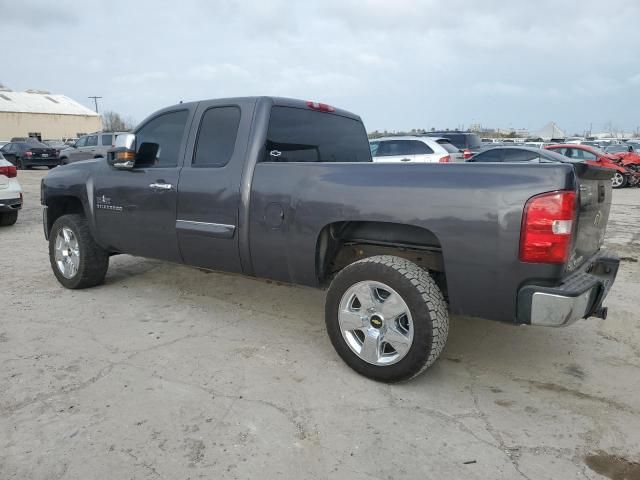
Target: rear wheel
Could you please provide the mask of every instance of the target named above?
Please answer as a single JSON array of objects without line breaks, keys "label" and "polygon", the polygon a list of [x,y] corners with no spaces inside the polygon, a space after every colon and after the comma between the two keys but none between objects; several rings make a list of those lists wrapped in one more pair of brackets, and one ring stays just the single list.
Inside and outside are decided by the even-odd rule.
[{"label": "rear wheel", "polygon": [[617,171],[616,171],[614,175],[611,180],[612,184],[612,188],[623,188],[627,185],[628,181],[628,180],[627,176]]},{"label": "rear wheel", "polygon": [[87,220],[83,215],[75,214],[62,215],[54,222],[49,238],[49,250],[50,262],[55,276],[64,287],[72,289],[80,289],[94,286],[102,283],[108,270],[109,258],[108,252],[96,244],[90,232]]},{"label": "rear wheel", "polygon": [[362,375],[378,381],[395,382],[407,380],[419,374],[434,363],[444,348],[448,333],[448,318],[447,305],[439,288],[427,272],[408,260],[392,256],[374,256],[354,263],[343,269],[332,282],[327,295],[325,315],[328,334],[336,351],[349,366]]},{"label": "rear wheel", "polygon": [[15,224],[17,220],[18,216],[18,212],[17,211],[13,212],[0,213],[0,226],[9,226]]}]

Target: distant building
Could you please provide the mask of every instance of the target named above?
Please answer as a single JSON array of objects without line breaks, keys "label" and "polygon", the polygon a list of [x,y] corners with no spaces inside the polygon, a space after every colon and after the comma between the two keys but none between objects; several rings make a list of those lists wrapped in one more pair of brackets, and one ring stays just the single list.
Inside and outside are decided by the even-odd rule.
[{"label": "distant building", "polygon": [[102,123],[100,115],[90,109],[63,95],[51,94],[45,91],[29,90],[25,92],[14,92],[0,85],[0,140],[9,140],[15,137],[35,137],[41,139],[62,139],[75,138],[83,134],[102,130]]}]

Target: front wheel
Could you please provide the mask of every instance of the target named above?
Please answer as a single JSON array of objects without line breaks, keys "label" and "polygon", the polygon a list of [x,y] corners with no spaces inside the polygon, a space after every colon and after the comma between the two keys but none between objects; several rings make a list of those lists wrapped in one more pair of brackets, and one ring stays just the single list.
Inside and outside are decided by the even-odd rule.
[{"label": "front wheel", "polygon": [[103,282],[108,269],[109,259],[109,253],[96,244],[90,232],[88,223],[84,215],[74,214],[60,216],[54,223],[49,236],[49,251],[50,261],[54,274],[59,282],[65,287],[71,289],[80,289],[94,286]]},{"label": "front wheel", "polygon": [[24,168],[23,160],[21,158],[17,158],[16,161],[16,169],[19,170],[23,170]]},{"label": "front wheel", "polygon": [[378,381],[395,382],[411,379],[433,364],[442,352],[447,339],[449,322],[447,305],[440,290],[428,272],[408,260],[392,256],[374,256],[351,264],[338,273],[329,288],[326,301],[325,317],[328,334],[336,351],[349,366],[362,375]]},{"label": "front wheel", "polygon": [[627,176],[617,171],[616,171],[611,181],[612,183],[612,188],[623,188],[627,185],[628,181],[628,180]]}]

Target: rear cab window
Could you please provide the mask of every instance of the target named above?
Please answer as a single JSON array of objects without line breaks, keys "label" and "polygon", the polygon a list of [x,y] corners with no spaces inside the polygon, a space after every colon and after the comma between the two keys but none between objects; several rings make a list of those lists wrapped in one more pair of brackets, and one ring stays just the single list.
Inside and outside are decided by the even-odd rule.
[{"label": "rear cab window", "polygon": [[267,134],[266,151],[262,162],[371,162],[371,152],[364,125],[360,121],[337,114],[292,107],[274,106],[271,110],[271,115]]}]

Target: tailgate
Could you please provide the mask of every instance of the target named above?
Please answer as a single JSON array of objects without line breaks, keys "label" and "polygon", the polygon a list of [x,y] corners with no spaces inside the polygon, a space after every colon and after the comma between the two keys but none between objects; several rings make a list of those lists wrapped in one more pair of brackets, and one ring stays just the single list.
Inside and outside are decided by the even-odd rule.
[{"label": "tailgate", "polygon": [[9,184],[9,180],[7,176],[3,175],[0,175],[0,191],[1,189],[5,189],[7,188]]},{"label": "tailgate", "polygon": [[41,158],[54,158],[57,156],[57,152],[55,149],[51,148],[30,148],[30,150],[33,154],[34,157]]},{"label": "tailgate", "polygon": [[567,271],[573,271],[599,250],[603,244],[610,210],[612,194],[611,180],[614,170],[601,168],[581,163],[574,165],[578,186],[578,212],[575,238],[570,258],[567,267]]}]

